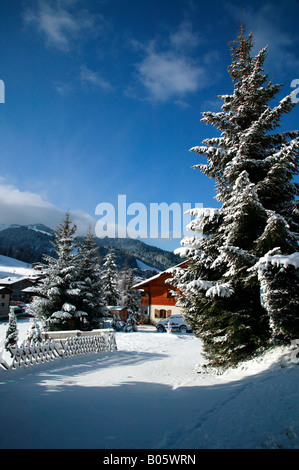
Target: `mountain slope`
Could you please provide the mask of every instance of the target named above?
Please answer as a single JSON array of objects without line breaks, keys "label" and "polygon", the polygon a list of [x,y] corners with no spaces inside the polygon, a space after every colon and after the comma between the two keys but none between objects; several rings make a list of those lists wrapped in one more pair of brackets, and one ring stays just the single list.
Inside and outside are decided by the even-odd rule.
[{"label": "mountain slope", "polygon": [[[27,226],[14,225],[7,227],[2,227],[0,231],[0,254],[6,256],[18,259],[27,263],[33,263],[43,261],[43,254],[55,256],[55,251],[51,243],[54,241],[54,231],[42,224],[26,225]],[[113,247],[116,255],[116,263],[120,268],[126,265],[137,270],[139,268],[137,260],[155,270],[161,271],[166,269],[181,262],[181,258],[172,253],[144,243],[139,240],[129,239],[111,238],[96,239],[101,258],[104,258],[110,248]]]},{"label": "mountain slope", "polygon": [[[101,252],[101,248],[108,252],[109,247],[114,247],[116,254],[119,252],[124,254],[128,257],[127,261],[127,264],[132,267],[137,267],[136,259],[149,266],[153,267],[154,269],[162,271],[181,262],[181,258],[173,253],[149,245],[139,240],[127,238],[128,239],[120,238],[110,238],[106,237],[106,238],[96,240]],[[128,261],[132,260],[132,265]]]},{"label": "mountain slope", "polygon": [[31,268],[31,264],[26,263],[22,261],[1,255],[0,256],[0,279],[7,277],[15,277],[13,276],[19,277],[24,276],[31,277],[36,275],[36,271]]},{"label": "mountain slope", "polygon": [[50,229],[40,224],[32,226],[27,226],[13,225],[3,229],[0,232],[0,254],[23,261],[27,263],[41,262],[43,254],[54,255],[54,249],[49,240],[54,240],[54,232]]}]

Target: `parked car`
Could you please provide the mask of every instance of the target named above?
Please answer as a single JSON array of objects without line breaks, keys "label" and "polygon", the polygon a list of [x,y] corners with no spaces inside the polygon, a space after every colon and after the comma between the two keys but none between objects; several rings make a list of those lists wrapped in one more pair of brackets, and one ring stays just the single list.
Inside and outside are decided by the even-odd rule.
[{"label": "parked car", "polygon": [[164,332],[170,329],[170,331],[179,331],[183,333],[189,332],[193,332],[190,326],[184,321],[182,315],[178,314],[174,315],[169,316],[166,320],[161,321],[156,324],[156,328],[158,332]]},{"label": "parked car", "polygon": [[24,312],[25,312],[26,306],[27,305],[23,302],[19,301],[12,301],[10,304],[10,308],[13,308],[15,314],[18,315]]}]

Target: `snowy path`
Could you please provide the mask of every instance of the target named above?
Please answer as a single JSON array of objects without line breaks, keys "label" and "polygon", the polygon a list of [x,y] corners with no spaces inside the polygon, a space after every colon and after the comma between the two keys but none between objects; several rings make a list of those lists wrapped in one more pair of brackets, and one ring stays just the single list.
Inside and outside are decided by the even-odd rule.
[{"label": "snowy path", "polygon": [[[244,370],[239,369],[220,377],[195,373],[197,364],[203,361],[201,354],[201,343],[193,335],[159,334],[152,328],[147,328],[135,333],[117,333],[118,352],[60,360],[18,371],[0,372],[0,448],[86,448],[109,449],[165,449],[220,448],[299,447],[299,410],[298,389],[299,367],[285,360],[286,367],[282,368],[276,363],[278,358],[274,353],[262,361],[249,364]],[[0,337],[4,328],[0,324]]]}]

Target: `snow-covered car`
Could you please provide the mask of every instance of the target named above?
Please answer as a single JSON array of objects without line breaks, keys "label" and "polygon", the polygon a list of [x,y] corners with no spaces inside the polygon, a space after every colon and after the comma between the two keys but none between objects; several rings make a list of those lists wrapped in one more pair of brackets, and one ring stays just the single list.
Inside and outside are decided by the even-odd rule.
[{"label": "snow-covered car", "polygon": [[166,320],[161,321],[156,324],[156,328],[158,332],[164,332],[170,329],[170,331],[179,331],[183,333],[189,332],[193,332],[190,326],[184,321],[182,315],[176,314],[177,315],[173,315],[169,316]]}]

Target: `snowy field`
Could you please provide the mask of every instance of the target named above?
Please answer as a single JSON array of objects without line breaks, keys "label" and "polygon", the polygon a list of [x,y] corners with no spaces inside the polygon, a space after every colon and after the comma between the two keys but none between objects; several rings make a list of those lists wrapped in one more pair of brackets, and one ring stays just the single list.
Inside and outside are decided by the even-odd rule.
[{"label": "snowy field", "polygon": [[28,276],[28,277],[36,275],[36,271],[32,268],[30,264],[2,255],[0,255],[0,279],[8,276],[15,277]]},{"label": "snowy field", "polygon": [[[137,333],[116,333],[118,352],[92,354],[69,359],[58,359],[53,362],[15,371],[0,370],[0,448],[58,449],[206,449],[299,448],[299,366],[291,361],[290,351],[278,349],[268,353],[261,359],[249,362],[222,375],[198,373],[199,365],[204,363],[201,353],[201,342],[191,334],[181,334],[157,333],[154,327],[140,327]],[[19,320],[18,325],[20,342],[24,338],[30,320]],[[4,339],[7,323],[0,323],[0,341]]]}]

